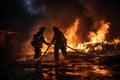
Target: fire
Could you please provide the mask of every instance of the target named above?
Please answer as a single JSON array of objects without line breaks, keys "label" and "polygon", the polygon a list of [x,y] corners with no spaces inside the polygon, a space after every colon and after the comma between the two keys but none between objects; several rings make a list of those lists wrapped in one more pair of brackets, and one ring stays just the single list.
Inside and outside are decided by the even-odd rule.
[{"label": "fire", "polygon": [[90,42],[93,43],[99,43],[104,42],[106,34],[108,33],[108,31],[110,23],[109,22],[105,23],[103,20],[99,23],[101,24],[100,28],[96,33],[94,32],[90,32],[89,36],[88,37],[90,38]]},{"label": "fire", "polygon": [[116,44],[120,43],[120,39],[118,38],[116,38],[112,41],[108,43],[111,44]]},{"label": "fire", "polygon": [[[99,27],[99,28],[96,32],[90,31],[88,35],[88,37],[90,41],[88,42],[83,42],[85,43],[79,42],[80,40],[78,35],[76,34],[80,26],[79,23],[80,25],[80,20],[78,19],[76,19],[74,23],[71,25],[69,27],[66,31],[65,34],[66,40],[67,38],[67,46],[68,46],[74,49],[75,50],[85,53],[90,52],[88,51],[97,50],[95,51],[104,49],[101,47],[103,46],[97,43],[105,43],[107,42],[105,38],[106,38],[106,34],[108,33],[109,25],[111,24],[108,22],[103,21],[105,20],[101,20],[99,24],[101,25],[97,27]],[[43,44],[42,52],[45,52],[47,48],[47,45]],[[53,52],[53,47],[52,45],[48,51],[49,52]],[[72,49],[68,48],[67,47],[67,51],[73,51]],[[120,40],[116,40],[118,39],[114,40],[114,42],[120,42]]]},{"label": "fire", "polygon": [[[90,42],[83,42],[85,43],[79,42],[80,40],[78,35],[76,34],[80,26],[80,20],[78,19],[76,19],[74,23],[71,25],[69,27],[66,31],[65,34],[65,36],[67,40],[67,46],[68,46],[67,49],[67,51],[71,51],[76,50],[83,53],[87,53],[91,51],[101,51],[105,48],[103,46],[107,44],[114,44],[112,43],[116,44],[120,43],[120,39],[117,39],[119,38],[113,40],[112,42],[108,42],[106,39],[106,34],[108,34],[108,33],[110,22],[106,22],[103,20],[102,20],[97,24],[101,25],[97,27],[99,27],[97,31],[96,29],[96,32],[90,31],[88,35],[89,41]],[[47,45],[43,44],[42,52],[45,52],[47,48]],[[48,51],[49,52],[53,52],[53,47],[52,45]],[[48,42],[50,42],[49,40]],[[69,47],[71,47],[71,48],[69,48]],[[72,49],[71,49],[72,48],[74,48]]]},{"label": "fire", "polygon": [[[67,46],[68,46],[74,49],[75,50],[79,51],[80,52],[87,53],[93,50],[96,51],[101,51],[103,48],[101,44],[102,43],[108,43],[105,38],[106,38],[106,34],[108,33],[108,29],[109,29],[110,22],[106,22],[103,20],[102,20],[98,23],[101,25],[97,27],[99,27],[98,31],[97,29],[96,32],[90,31],[88,35],[89,41],[90,42],[86,42],[82,43],[78,41],[81,41],[79,40],[79,36],[76,34],[78,29],[79,29],[80,25],[78,24],[80,24],[80,20],[78,19],[76,19],[74,23],[71,25],[69,27],[66,31],[65,34],[65,36],[67,40]],[[43,44],[42,52],[45,52],[47,48],[47,45]],[[48,51],[49,52],[53,52],[53,47],[52,45]],[[120,42],[120,39],[115,39],[114,42],[116,43]],[[68,48],[67,47],[67,51],[73,51],[72,49]]]},{"label": "fire", "polygon": [[120,43],[120,39],[116,38],[118,39],[114,39],[115,44],[116,43]]},{"label": "fire", "polygon": [[[95,46],[96,43],[105,43],[108,41],[105,41],[106,33],[107,35],[110,23],[108,22],[104,22],[104,20],[101,20],[100,23],[100,27],[95,34],[95,32],[89,32],[88,38],[91,40],[89,42],[85,42],[83,43],[77,42],[78,40],[78,36],[76,34],[77,31],[79,26],[78,25],[80,24],[79,19],[75,19],[77,20],[73,23],[73,26],[72,24],[68,30],[67,30],[65,35],[67,39],[67,42],[68,46],[72,47],[82,52],[89,52],[91,49],[91,47]],[[99,45],[95,47],[94,50],[102,50],[102,46],[100,45]],[[92,44],[89,48],[88,45],[90,44]],[[71,49],[66,50],[68,51]]]},{"label": "fire", "polygon": [[67,44],[71,47],[77,47],[76,43],[77,45],[77,37],[76,33],[78,28],[79,20],[80,19],[76,19],[76,21],[69,27],[71,28],[68,28],[65,35],[67,39]]}]

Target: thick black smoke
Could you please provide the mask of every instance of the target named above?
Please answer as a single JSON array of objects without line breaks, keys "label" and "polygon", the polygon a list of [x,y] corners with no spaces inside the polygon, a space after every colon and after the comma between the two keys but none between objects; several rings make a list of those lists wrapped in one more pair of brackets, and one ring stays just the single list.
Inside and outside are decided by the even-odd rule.
[{"label": "thick black smoke", "polygon": [[[119,5],[117,1],[109,0],[1,0],[0,3],[1,8],[0,21],[0,25],[3,26],[7,26],[9,30],[20,32],[22,34],[22,38],[20,37],[22,39],[18,39],[18,42],[24,43],[22,42],[27,41],[33,37],[30,35],[34,33],[34,29],[36,29],[42,25],[43,25],[47,26],[48,30],[49,31],[51,27],[51,26],[56,25],[60,26],[65,32],[69,27],[76,19],[80,19],[80,26],[77,32],[77,34],[80,38],[80,41],[87,41],[87,36],[89,32],[89,31],[93,30],[95,31],[100,27],[94,24],[99,23],[99,21],[103,19],[107,22],[109,22],[111,23],[109,31],[109,36],[106,37],[110,40],[112,40],[111,39],[119,37],[120,33],[119,30],[120,14]],[[45,32],[48,33],[50,33],[49,32]]]}]

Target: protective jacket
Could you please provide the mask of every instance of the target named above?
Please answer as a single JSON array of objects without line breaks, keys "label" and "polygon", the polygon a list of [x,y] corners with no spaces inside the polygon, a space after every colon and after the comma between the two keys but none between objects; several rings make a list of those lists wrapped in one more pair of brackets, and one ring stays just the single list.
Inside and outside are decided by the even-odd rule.
[{"label": "protective jacket", "polygon": [[33,47],[36,47],[43,48],[43,42],[47,44],[48,44],[45,40],[43,34],[37,33],[39,34],[37,34],[33,37],[33,41],[31,43]]},{"label": "protective jacket", "polygon": [[52,43],[59,46],[64,46],[62,45],[66,46],[67,42],[66,44],[66,39],[63,33],[64,32],[62,32],[58,30],[59,31],[55,31],[54,36],[52,40]]}]

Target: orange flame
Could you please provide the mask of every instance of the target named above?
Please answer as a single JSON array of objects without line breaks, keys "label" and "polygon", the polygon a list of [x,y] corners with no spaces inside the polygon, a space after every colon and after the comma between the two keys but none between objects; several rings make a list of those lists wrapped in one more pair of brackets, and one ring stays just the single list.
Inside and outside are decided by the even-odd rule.
[{"label": "orange flame", "polygon": [[[98,43],[108,43],[106,44],[113,43],[120,43],[120,39],[115,39],[111,42],[107,42],[106,38],[106,34],[108,34],[108,30],[109,28],[110,22],[106,22],[103,20],[101,20],[99,24],[101,25],[97,27],[99,27],[99,28],[96,32],[90,31],[88,35],[88,37],[90,41],[88,42],[86,42],[82,43],[77,41],[80,41],[76,33],[79,27],[80,27],[79,23],[80,25],[80,20],[78,19],[76,19],[74,23],[71,25],[70,26],[67,30],[65,34],[65,36],[67,39],[67,46],[68,46],[80,51],[81,52],[86,53],[92,50],[96,50],[94,51],[98,50],[98,51],[103,49],[101,44]],[[43,47],[42,51],[44,52],[47,48],[46,44],[45,46],[44,44]],[[53,52],[53,46],[51,46],[49,50],[49,51]],[[67,49],[67,51],[72,51],[71,49]],[[96,45],[97,43],[97,47]]]},{"label": "orange flame", "polygon": [[[73,23],[72,27],[71,25],[70,27],[67,31],[65,35],[68,41],[67,42],[68,46],[69,46],[81,51],[82,52],[87,52],[91,50],[91,48],[86,45],[91,44],[98,43],[105,42],[103,43],[107,42],[105,40],[106,35],[108,32],[109,27],[110,23],[108,22],[104,22],[102,19],[100,22],[100,27],[96,33],[94,32],[90,32],[88,36],[90,40],[91,41],[83,43],[77,42],[78,40],[78,35],[77,37],[76,32],[78,28],[79,23],[79,19],[75,19],[77,20]],[[97,50],[101,50],[102,48],[99,44],[98,46],[93,49]],[[66,50],[68,51],[71,49]],[[93,44],[92,46],[94,46]]]},{"label": "orange flame", "polygon": [[120,39],[118,38],[116,38],[112,41],[108,43],[111,44],[116,44],[120,43]]},{"label": "orange flame", "polygon": [[106,34],[108,33],[109,25],[111,23],[107,22],[106,24],[103,20],[99,23],[101,24],[100,28],[96,33],[92,32],[91,31],[88,37],[90,38],[90,42],[93,43],[99,43],[104,42]]},{"label": "orange flame", "polygon": [[69,27],[71,28],[68,28],[65,35],[68,41],[67,42],[68,45],[72,47],[72,46],[76,47],[77,38],[76,34],[77,28],[78,30],[79,19],[75,19],[77,20]]},{"label": "orange flame", "polygon": [[[68,46],[73,47],[77,47],[76,43],[77,45],[77,39],[76,32],[78,28],[79,20],[80,19],[76,19],[76,21],[69,27],[71,28],[68,28],[65,35],[67,39],[67,42]],[[70,50],[69,48],[68,51]]]}]

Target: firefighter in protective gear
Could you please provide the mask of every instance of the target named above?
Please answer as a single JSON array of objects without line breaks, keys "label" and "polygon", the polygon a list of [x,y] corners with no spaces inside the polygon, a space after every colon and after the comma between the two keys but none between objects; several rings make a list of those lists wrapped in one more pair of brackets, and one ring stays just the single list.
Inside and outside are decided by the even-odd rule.
[{"label": "firefighter in protective gear", "polygon": [[43,48],[43,43],[47,44],[48,46],[49,44],[49,43],[45,41],[43,34],[46,28],[42,26],[43,27],[39,28],[39,30],[35,35],[34,33],[33,41],[31,43],[34,48],[35,48],[35,52],[34,59],[39,58],[41,55],[41,48]]},{"label": "firefighter in protective gear", "polygon": [[58,54],[59,50],[60,48],[62,52],[64,57],[66,58],[64,59],[68,59],[68,55],[66,51],[66,46],[67,44],[66,39],[62,31],[61,32],[57,26],[55,26],[51,29],[54,31],[54,34],[51,44],[54,44],[54,50],[55,60],[58,61],[59,61],[59,52]]}]

